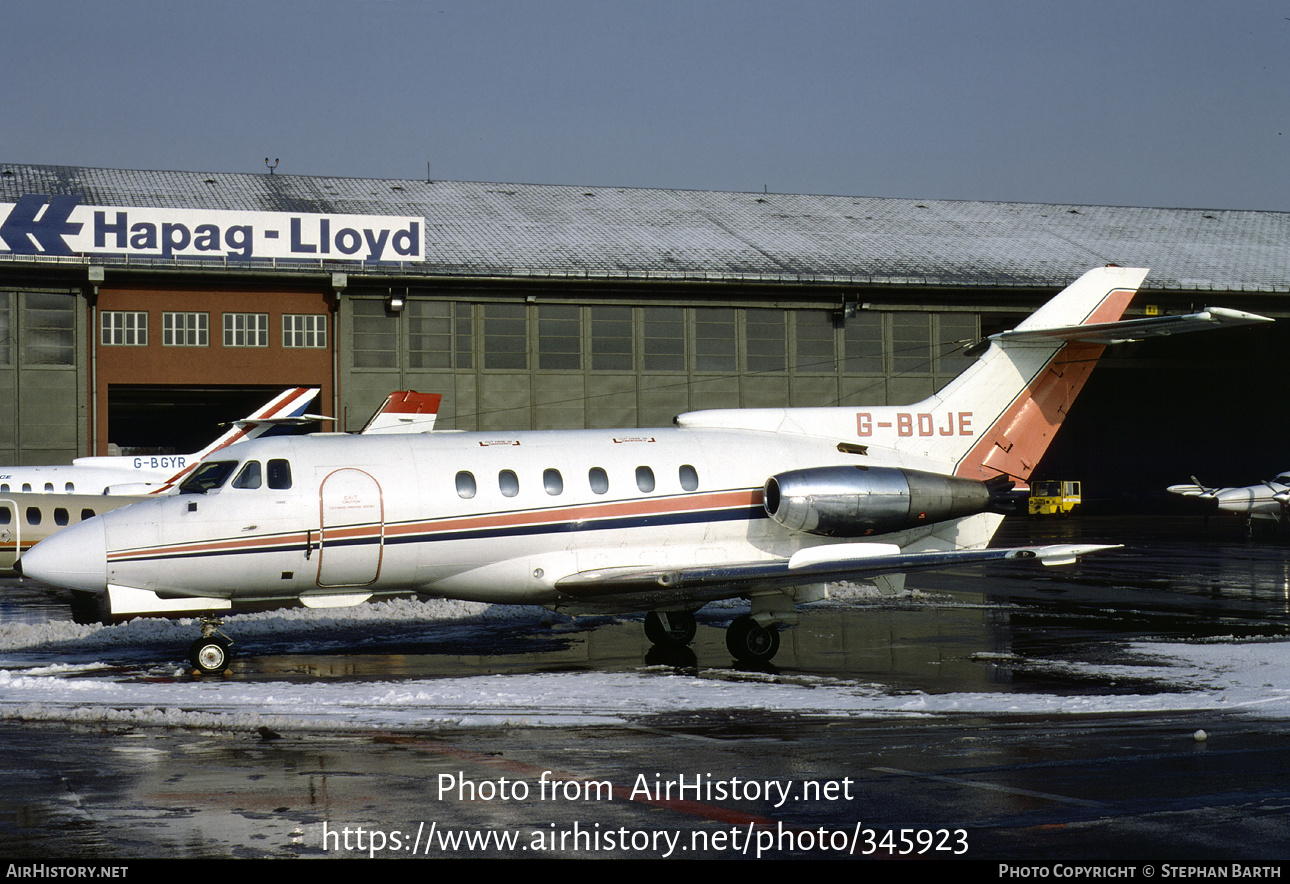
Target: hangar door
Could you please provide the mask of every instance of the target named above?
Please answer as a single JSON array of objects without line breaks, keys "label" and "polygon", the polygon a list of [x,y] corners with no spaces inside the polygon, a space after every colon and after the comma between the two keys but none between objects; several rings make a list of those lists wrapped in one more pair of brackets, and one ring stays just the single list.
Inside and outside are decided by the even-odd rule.
[{"label": "hangar door", "polygon": [[[204,387],[188,386],[110,385],[108,389],[108,441],[126,455],[162,454],[190,454],[201,450],[225,432],[232,423],[255,412],[283,391],[284,387],[259,385]],[[316,399],[309,406],[310,413],[317,413],[325,405]],[[316,425],[293,428],[291,432],[315,431],[320,428]]]}]

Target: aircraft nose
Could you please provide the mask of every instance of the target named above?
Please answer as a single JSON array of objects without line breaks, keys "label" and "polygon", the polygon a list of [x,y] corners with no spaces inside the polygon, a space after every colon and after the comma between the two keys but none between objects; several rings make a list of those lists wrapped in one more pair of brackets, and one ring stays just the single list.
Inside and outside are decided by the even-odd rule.
[{"label": "aircraft nose", "polygon": [[106,534],[102,518],[93,518],[64,529],[41,541],[21,556],[21,572],[24,577],[30,577],[55,586],[88,591],[102,591],[107,583]]}]

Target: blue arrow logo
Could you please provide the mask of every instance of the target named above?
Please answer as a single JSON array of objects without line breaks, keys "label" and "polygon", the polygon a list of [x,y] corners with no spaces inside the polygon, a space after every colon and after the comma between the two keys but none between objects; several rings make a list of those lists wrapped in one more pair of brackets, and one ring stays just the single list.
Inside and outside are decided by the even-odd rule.
[{"label": "blue arrow logo", "polygon": [[[75,254],[62,237],[78,235],[82,227],[82,223],[72,223],[67,220],[80,199],[74,196],[23,195],[17,202],[0,228],[0,237],[14,254],[35,255],[70,255]],[[42,214],[41,210],[47,203],[48,207]]]}]

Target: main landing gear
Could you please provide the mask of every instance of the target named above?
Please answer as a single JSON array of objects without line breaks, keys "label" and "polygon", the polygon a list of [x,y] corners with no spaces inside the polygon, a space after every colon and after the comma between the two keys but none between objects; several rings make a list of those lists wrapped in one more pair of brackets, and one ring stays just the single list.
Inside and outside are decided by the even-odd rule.
[{"label": "main landing gear", "polygon": [[[780,645],[780,636],[776,625],[772,621],[764,625],[750,613],[738,617],[731,623],[726,632],[726,645],[731,654],[740,663],[752,666],[760,666],[768,664],[776,654]],[[646,636],[655,645],[661,648],[677,648],[689,645],[696,633],[696,625],[693,613],[686,611],[651,611],[646,614],[644,625]]]},{"label": "main landing gear", "polygon": [[223,673],[227,669],[232,656],[230,649],[233,641],[218,630],[223,621],[212,617],[202,617],[201,622],[202,636],[193,642],[189,650],[189,659],[198,673],[206,675]]},{"label": "main landing gear", "polygon": [[727,629],[726,640],[727,648],[737,661],[751,665],[764,665],[770,662],[776,654],[780,645],[780,638],[777,626],[773,623],[762,626],[751,614],[738,616]]}]

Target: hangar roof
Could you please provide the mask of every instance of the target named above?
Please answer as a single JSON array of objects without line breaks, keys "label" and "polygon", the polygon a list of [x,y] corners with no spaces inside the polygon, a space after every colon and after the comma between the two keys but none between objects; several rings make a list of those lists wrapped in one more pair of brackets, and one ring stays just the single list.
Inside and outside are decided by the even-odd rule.
[{"label": "hangar roof", "polygon": [[1093,206],[440,181],[362,179],[288,175],[145,171],[0,163],[0,203],[14,203],[22,194],[75,195],[83,205],[314,213],[424,216],[424,263],[351,268],[365,274],[790,282],[938,286],[1062,286],[1092,266],[1111,263],[1152,268],[1145,288],[1242,292],[1290,292],[1290,213]]}]

